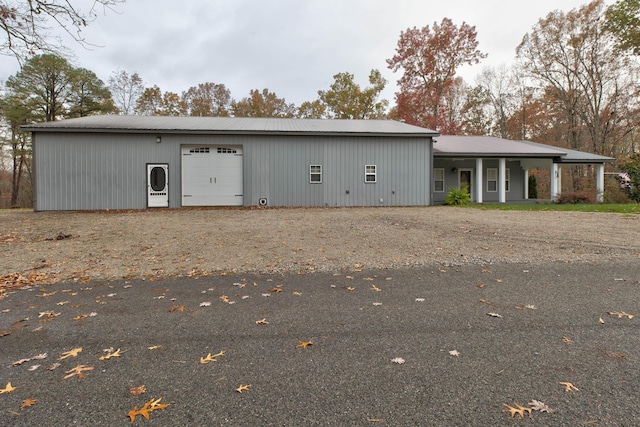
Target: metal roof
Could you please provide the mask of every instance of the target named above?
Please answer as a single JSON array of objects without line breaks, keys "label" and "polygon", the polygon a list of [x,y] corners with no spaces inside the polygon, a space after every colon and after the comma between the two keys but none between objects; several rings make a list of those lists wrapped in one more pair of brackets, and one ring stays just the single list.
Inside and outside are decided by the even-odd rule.
[{"label": "metal roof", "polygon": [[322,134],[383,136],[432,137],[439,135],[436,131],[392,120],[339,120],[317,119],[267,118],[194,117],[137,116],[99,115],[23,126],[23,130],[35,132],[86,132],[179,133],[212,134],[295,134],[313,135]]},{"label": "metal roof", "polygon": [[551,158],[557,163],[598,163],[615,161],[615,159],[603,156],[527,141],[518,141],[486,136],[459,136],[443,135],[434,139],[434,157],[478,157],[493,158],[498,157],[521,158]]}]

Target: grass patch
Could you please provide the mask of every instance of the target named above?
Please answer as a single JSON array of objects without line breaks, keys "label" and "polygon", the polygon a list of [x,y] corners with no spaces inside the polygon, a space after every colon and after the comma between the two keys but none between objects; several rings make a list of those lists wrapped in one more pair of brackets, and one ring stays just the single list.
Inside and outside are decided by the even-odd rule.
[{"label": "grass patch", "polygon": [[522,211],[556,211],[579,212],[596,212],[611,213],[634,214],[640,214],[640,204],[557,204],[553,203],[525,204],[520,204],[516,203],[512,204],[507,203],[505,204],[471,204],[466,206],[470,208],[485,210],[499,210]]}]

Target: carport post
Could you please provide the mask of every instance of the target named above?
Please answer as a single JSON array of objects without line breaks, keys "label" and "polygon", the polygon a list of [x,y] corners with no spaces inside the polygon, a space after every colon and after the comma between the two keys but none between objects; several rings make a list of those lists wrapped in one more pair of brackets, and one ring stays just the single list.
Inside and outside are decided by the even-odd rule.
[{"label": "carport post", "polygon": [[498,179],[499,203],[506,203],[506,158],[499,158]]},{"label": "carport post", "polygon": [[524,174],[523,172],[524,180],[524,200],[528,200],[529,196],[529,171],[528,169],[524,169]]},{"label": "carport post", "polygon": [[552,163],[552,165],[550,171],[550,197],[552,201],[556,200],[558,196],[558,171],[559,171],[557,163]]},{"label": "carport post", "polygon": [[602,203],[604,199],[604,164],[602,163],[596,165],[596,199],[598,203]]},{"label": "carport post", "polygon": [[476,160],[476,177],[475,181],[476,181],[475,187],[476,193],[476,203],[483,203],[483,159],[479,157]]}]

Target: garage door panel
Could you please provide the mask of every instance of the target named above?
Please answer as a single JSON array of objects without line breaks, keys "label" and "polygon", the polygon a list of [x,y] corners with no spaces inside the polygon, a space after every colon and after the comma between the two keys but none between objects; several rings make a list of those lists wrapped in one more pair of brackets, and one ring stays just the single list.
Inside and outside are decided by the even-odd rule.
[{"label": "garage door panel", "polygon": [[182,147],[182,181],[183,192],[182,202],[183,206],[243,206],[242,147],[222,147],[208,146],[206,147]]}]

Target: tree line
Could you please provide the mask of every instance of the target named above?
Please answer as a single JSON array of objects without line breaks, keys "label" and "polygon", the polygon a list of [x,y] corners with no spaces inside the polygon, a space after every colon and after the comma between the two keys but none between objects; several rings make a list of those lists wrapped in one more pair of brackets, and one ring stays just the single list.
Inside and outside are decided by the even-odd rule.
[{"label": "tree line", "polygon": [[[636,143],[639,112],[640,0],[620,0],[607,7],[603,0],[595,0],[568,12],[555,10],[539,20],[522,38],[513,64],[496,68],[484,68],[472,84],[456,75],[461,66],[479,64],[487,55],[480,50],[475,27],[463,22],[458,25],[448,18],[421,28],[409,28],[401,32],[394,54],[386,60],[388,68],[398,75],[394,106],[380,96],[388,83],[379,70],[371,69],[365,88],[356,83],[355,76],[348,72],[336,73],[329,88],[317,90],[317,98],[296,106],[268,89],[252,89],[247,96],[235,100],[226,86],[219,82],[203,82],[178,93],[163,90],[156,85],[147,85],[137,72],[114,71],[105,85],[92,71],[72,66],[59,52],[49,52],[29,57],[18,73],[7,80],[0,98],[0,116],[3,126],[3,142],[11,156],[11,189],[0,189],[11,194],[9,205],[29,204],[19,198],[30,173],[30,150],[28,136],[19,131],[22,124],[99,114],[134,114],[138,115],[360,119],[394,119],[436,130],[443,134],[489,135],[509,139],[530,140],[617,158],[621,164],[639,149]],[[569,168],[569,185],[573,191],[582,190],[592,173],[587,167]],[[119,0],[102,3],[114,4]]]}]

